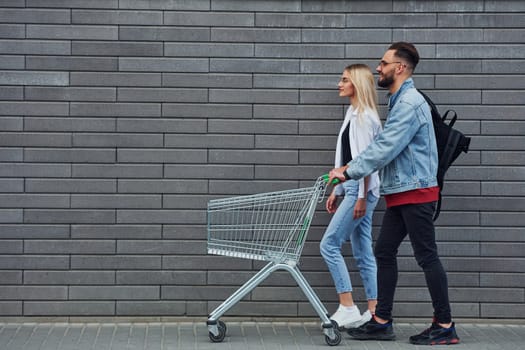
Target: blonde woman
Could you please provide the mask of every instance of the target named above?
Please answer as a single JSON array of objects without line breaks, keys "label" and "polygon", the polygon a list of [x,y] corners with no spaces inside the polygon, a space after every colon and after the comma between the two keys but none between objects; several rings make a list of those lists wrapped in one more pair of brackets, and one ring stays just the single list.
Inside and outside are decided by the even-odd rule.
[{"label": "blonde woman", "polygon": [[[335,186],[326,203],[326,208],[329,213],[334,214],[320,243],[320,250],[332,276],[339,299],[339,308],[330,318],[341,328],[355,328],[369,321],[374,313],[377,302],[377,282],[376,277],[377,269],[372,246],[372,215],[379,198],[379,178],[377,172],[359,180],[349,180]],[[335,162],[336,168],[347,164],[356,157],[371,143],[381,130],[381,124],[377,111],[377,96],[374,79],[370,68],[363,64],[355,64],[346,67],[338,84],[339,96],[348,98],[350,103],[340,130],[336,147]],[[352,286],[347,266],[341,252],[344,241],[350,241],[354,258],[359,269],[368,302],[368,308],[362,315],[352,297]],[[343,200],[338,206],[339,198]]]}]

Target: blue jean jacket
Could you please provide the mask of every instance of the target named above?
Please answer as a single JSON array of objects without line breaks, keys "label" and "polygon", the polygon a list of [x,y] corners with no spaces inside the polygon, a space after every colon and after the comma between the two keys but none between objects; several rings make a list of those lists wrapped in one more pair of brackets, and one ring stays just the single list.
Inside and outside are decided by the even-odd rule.
[{"label": "blue jean jacket", "polygon": [[402,85],[399,90],[389,97],[389,111],[383,132],[379,134],[366,150],[350,162],[347,172],[351,179],[359,179],[379,170],[381,179],[380,193],[384,195],[402,192],[420,188],[427,188],[437,186],[436,178],[438,161],[437,150],[430,109],[423,97],[416,90],[412,79],[408,78]]}]

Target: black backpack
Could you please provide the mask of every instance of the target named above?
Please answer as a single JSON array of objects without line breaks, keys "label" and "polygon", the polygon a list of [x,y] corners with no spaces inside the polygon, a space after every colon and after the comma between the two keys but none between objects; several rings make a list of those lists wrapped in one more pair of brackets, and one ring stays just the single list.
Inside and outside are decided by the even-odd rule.
[{"label": "black backpack", "polygon": [[[457,113],[453,110],[447,110],[442,117],[432,100],[425,94],[419,90],[418,91],[425,99],[429,105],[431,111],[438,152],[438,166],[437,179],[439,187],[439,198],[434,215],[433,220],[437,219],[440,213],[441,203],[442,197],[441,193],[443,188],[445,174],[450,166],[462,152],[468,153],[470,141],[470,137],[466,137],[463,133],[453,128],[453,126],[457,119]],[[450,114],[451,116],[450,120],[447,125],[446,121]]]}]

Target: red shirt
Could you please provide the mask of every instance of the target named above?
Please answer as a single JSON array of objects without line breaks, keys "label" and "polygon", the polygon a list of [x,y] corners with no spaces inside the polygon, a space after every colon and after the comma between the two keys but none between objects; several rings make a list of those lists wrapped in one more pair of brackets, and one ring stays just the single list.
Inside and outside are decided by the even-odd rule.
[{"label": "red shirt", "polygon": [[439,200],[439,185],[434,187],[426,188],[412,190],[393,194],[385,195],[384,196],[386,203],[387,208],[395,206],[403,205],[408,204],[419,204],[433,202]]}]

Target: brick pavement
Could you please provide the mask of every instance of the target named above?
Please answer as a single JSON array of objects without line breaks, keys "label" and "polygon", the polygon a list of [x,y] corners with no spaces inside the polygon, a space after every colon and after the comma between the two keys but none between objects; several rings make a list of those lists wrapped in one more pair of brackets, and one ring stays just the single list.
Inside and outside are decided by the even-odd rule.
[{"label": "brick pavement", "polygon": [[[196,349],[258,350],[275,349],[287,350],[294,349],[330,349],[325,343],[319,322],[261,322],[229,321],[225,319],[228,328],[226,337],[222,343],[210,343],[205,322],[99,322],[84,323],[10,322],[0,323],[0,350],[39,350],[132,349],[179,349],[183,350]],[[456,350],[510,350],[525,349],[525,325],[521,320],[514,324],[462,323],[458,325],[458,333],[462,343],[452,347]],[[396,342],[357,341],[344,334],[341,344],[334,348],[358,350],[391,349],[424,349],[429,347],[415,346],[408,343],[408,336],[417,333],[428,325],[421,323],[398,322],[394,325],[397,338]]]}]

